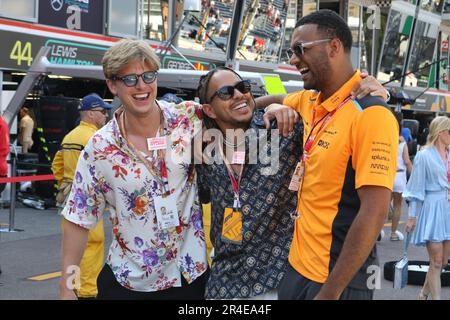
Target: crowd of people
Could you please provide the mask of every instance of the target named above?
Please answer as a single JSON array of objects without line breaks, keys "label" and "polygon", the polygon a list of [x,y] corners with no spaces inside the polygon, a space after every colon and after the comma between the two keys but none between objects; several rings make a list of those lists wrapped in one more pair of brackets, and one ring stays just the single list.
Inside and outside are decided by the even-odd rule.
[{"label": "crowd of people", "polygon": [[[234,70],[224,67],[214,68],[200,79],[197,92],[200,102],[184,101],[177,103],[157,99],[159,58],[143,40],[120,40],[106,52],[102,61],[107,87],[122,103],[106,123],[110,106],[94,93],[84,97],[79,107],[81,123],[64,138],[52,166],[59,187],[58,200],[63,218],[60,293],[61,299],[273,299],[299,300],[322,299],[373,299],[374,288],[368,287],[369,267],[377,264],[376,240],[382,230],[391,201],[395,204],[390,239],[394,241],[404,239],[398,228],[403,198],[409,202],[409,217],[406,227],[415,245],[426,246],[430,259],[430,267],[419,299],[440,299],[440,273],[450,257],[450,118],[437,116],[430,124],[428,142],[411,164],[399,123],[386,104],[387,92],[376,79],[353,68],[351,61],[352,34],[345,20],[331,10],[320,10],[300,19],[292,36],[289,62],[299,70],[305,89],[286,95],[272,95],[254,98],[251,91],[251,83]],[[113,237],[105,263],[103,259],[104,234],[103,215],[110,217]],[[211,203],[210,231],[204,229],[201,203]]]},{"label": "crowd of people", "polygon": [[[388,154],[396,154],[398,131],[394,116],[384,106],[384,100],[374,95],[385,95],[385,90],[371,77],[361,81],[361,74],[352,68],[350,59],[351,33],[343,19],[330,11],[323,11],[300,20],[294,35],[291,62],[302,72],[306,90],[284,97],[264,97],[256,101],[251,94],[251,84],[230,68],[216,68],[200,80],[198,92],[201,104],[186,102],[175,104],[156,99],[159,60],[150,48],[141,41],[122,40],[108,50],[103,58],[103,68],[108,88],[123,103],[109,122],[92,136],[81,153],[70,192],[62,213],[65,217],[62,250],[61,298],[76,298],[75,286],[67,270],[80,264],[89,233],[108,211],[113,225],[113,238],[106,263],[97,279],[98,298],[115,299],[220,299],[371,298],[371,292],[362,288],[364,268],[375,259],[373,248],[389,202],[395,171],[382,168],[369,170],[378,149]],[[270,129],[274,119],[282,136],[277,144],[264,147],[271,157],[278,157],[279,165],[270,175],[262,162],[250,163],[251,144],[243,130]],[[211,239],[213,250],[212,265],[208,264],[200,201],[211,201]],[[320,177],[317,165],[326,160],[328,151],[337,159]],[[179,213],[176,217],[164,219],[161,208]],[[322,251],[299,252],[300,247],[324,247]],[[386,128],[378,129],[374,117],[386,123]],[[329,189],[329,178],[336,175],[335,187]],[[211,145],[208,134],[215,143],[211,155],[206,151]],[[312,224],[314,231],[305,233],[305,223]],[[323,191],[323,203],[312,195]],[[396,158],[391,156],[388,165],[392,168]],[[214,139],[214,128],[223,139]],[[298,125],[298,112],[303,120],[303,126]],[[200,134],[199,151],[194,141]],[[316,267],[309,264],[310,258],[317,261]],[[329,225],[324,230],[319,225],[324,222]],[[242,134],[227,135],[230,130]],[[361,223],[365,219],[371,220],[371,224]],[[329,274],[328,264],[335,266]],[[337,31],[342,28],[348,31],[343,34]],[[330,174],[341,169],[342,174]]]}]

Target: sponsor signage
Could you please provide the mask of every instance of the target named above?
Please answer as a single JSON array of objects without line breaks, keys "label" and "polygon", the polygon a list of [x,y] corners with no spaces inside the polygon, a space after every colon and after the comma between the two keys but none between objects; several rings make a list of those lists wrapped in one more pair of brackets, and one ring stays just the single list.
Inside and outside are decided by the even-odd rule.
[{"label": "sponsor signage", "polygon": [[38,23],[65,28],[73,30],[78,30],[100,34],[104,33],[103,25],[104,7],[104,0],[39,0],[39,18]]},{"label": "sponsor signage", "polygon": [[[407,105],[402,107],[403,110],[409,110],[429,112],[441,112],[450,113],[450,96],[447,91],[436,91],[433,89],[420,96],[413,105]],[[414,97],[421,93],[414,90],[409,90],[408,88],[404,88],[410,97]]]},{"label": "sponsor signage", "polygon": [[[163,58],[162,65],[163,68],[172,69],[193,70],[192,66],[184,59],[177,57],[169,57],[167,56]],[[216,65],[208,61],[202,61],[189,59],[189,62],[196,67],[197,70],[201,71],[210,70],[216,67]]]},{"label": "sponsor signage", "polygon": [[51,47],[51,50],[49,54],[48,58],[51,63],[60,64],[83,65],[101,65],[101,60],[104,54],[108,48],[73,42],[57,40],[53,39],[50,39],[45,42],[45,46]]},{"label": "sponsor signage", "polygon": [[83,43],[52,38],[15,32],[0,30],[0,37],[2,40],[2,46],[0,46],[0,66],[5,69],[20,70],[27,71],[32,64],[34,59],[41,47],[48,46],[51,48],[48,56],[49,62],[57,64],[84,65],[101,65],[101,60],[108,47],[92,45]]}]

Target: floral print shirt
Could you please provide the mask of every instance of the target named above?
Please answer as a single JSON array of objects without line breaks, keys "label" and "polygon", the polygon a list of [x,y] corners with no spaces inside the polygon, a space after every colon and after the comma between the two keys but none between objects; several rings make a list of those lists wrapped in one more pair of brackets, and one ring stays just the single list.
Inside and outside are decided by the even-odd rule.
[{"label": "floral print shirt", "polygon": [[[119,130],[118,117],[122,110],[117,111],[113,119],[93,136],[86,146],[80,157],[75,175],[73,186],[63,214],[66,219],[84,228],[93,229],[104,213],[109,213],[113,227],[112,231],[113,235],[107,261],[119,283],[130,290],[149,292],[181,286],[181,275],[190,283],[200,276],[207,268],[206,249],[201,207],[198,201],[198,191],[194,169],[191,163],[191,139],[201,128],[201,114],[200,105],[190,102],[184,102],[178,105],[159,101],[168,135],[165,159],[168,173],[169,188],[176,198],[179,217],[179,226],[161,230],[158,228],[153,198],[162,195],[162,187],[156,178],[148,170],[138,156],[134,154]],[[155,160],[148,156],[149,161]]]}]

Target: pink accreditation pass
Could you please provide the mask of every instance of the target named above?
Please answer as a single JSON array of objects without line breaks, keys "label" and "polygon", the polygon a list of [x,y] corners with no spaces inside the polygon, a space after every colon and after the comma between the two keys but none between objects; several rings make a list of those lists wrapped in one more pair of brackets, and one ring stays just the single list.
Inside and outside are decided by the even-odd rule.
[{"label": "pink accreditation pass", "polygon": [[148,150],[151,151],[165,149],[167,148],[167,142],[166,136],[164,136],[162,137],[148,138],[147,140]]},{"label": "pink accreditation pass", "polygon": [[232,163],[235,164],[244,164],[245,162],[245,152],[243,151],[235,151],[233,154],[233,158]]}]

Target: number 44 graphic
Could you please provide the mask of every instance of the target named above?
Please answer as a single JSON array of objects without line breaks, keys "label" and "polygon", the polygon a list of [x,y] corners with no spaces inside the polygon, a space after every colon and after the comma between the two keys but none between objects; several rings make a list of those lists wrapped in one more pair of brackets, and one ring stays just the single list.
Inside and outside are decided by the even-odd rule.
[{"label": "number 44 graphic", "polygon": [[22,65],[22,61],[27,62],[28,66],[31,66],[33,59],[31,49],[31,43],[27,41],[23,47],[22,43],[19,39],[14,45],[11,51],[10,55],[10,59],[15,60],[17,61],[17,65],[21,66]]}]

